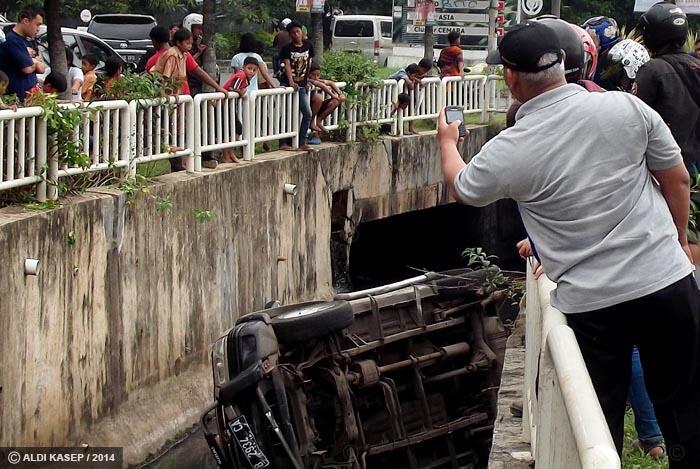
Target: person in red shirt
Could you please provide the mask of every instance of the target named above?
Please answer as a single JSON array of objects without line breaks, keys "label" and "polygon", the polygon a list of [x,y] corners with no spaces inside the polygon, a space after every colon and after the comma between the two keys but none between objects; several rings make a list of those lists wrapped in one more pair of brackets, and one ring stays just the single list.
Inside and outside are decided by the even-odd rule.
[{"label": "person in red shirt", "polygon": [[451,31],[448,35],[449,46],[443,49],[440,54],[438,62],[441,77],[450,76],[464,76],[464,62],[463,53],[460,44],[460,31]]},{"label": "person in red shirt", "polygon": [[[259,64],[258,60],[253,57],[246,57],[243,63],[243,67],[233,74],[223,86],[228,91],[232,91],[237,93],[242,97],[244,96],[252,78],[256,76],[258,72]],[[232,149],[224,149],[223,154],[223,163],[236,163],[240,162],[234,153]],[[236,119],[235,126],[237,137],[242,133],[242,124],[239,119]]]},{"label": "person in red shirt", "polygon": [[226,90],[221,86],[206,72],[199,66],[189,52],[192,46],[193,40],[192,33],[186,29],[181,29],[174,34],[174,38],[175,45],[164,51],[150,70],[151,73],[159,73],[166,77],[175,78],[181,81],[180,89],[177,94],[184,95],[189,95],[190,91],[187,79],[187,76],[191,74],[197,77],[204,83],[220,92],[226,92]]}]

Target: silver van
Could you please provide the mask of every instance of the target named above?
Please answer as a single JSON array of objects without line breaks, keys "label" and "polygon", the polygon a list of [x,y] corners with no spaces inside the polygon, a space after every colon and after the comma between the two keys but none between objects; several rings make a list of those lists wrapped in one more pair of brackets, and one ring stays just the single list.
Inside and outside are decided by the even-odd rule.
[{"label": "silver van", "polygon": [[367,57],[373,59],[382,66],[386,65],[387,58],[392,52],[392,18],[388,16],[364,15],[341,15],[335,17],[332,26],[332,48],[358,51]]}]

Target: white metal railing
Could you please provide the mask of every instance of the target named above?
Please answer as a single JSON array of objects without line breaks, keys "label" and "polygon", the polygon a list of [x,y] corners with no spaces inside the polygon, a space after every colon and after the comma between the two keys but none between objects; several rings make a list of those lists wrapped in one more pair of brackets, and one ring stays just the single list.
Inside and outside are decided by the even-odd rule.
[{"label": "white metal railing", "polygon": [[[114,168],[123,168],[129,165],[130,153],[129,149],[131,128],[129,105],[127,101],[120,100],[116,101],[99,101],[84,105],[73,103],[60,105],[63,107],[83,110],[81,121],[74,127],[74,138],[81,152],[88,156],[91,164],[88,168],[66,165],[56,166],[56,178],[77,174]],[[49,180],[53,179],[54,172],[50,164],[49,169]]]},{"label": "white metal railing", "polygon": [[236,92],[229,92],[226,96],[218,93],[204,93],[196,95],[193,102],[194,110],[194,120],[198,125],[194,125],[194,143],[195,171],[201,171],[201,157],[203,152],[222,150],[248,146],[250,139],[250,126],[243,126],[242,122],[248,122],[250,118],[250,108],[247,98],[241,98]]},{"label": "white metal railing", "polygon": [[487,79],[485,76],[462,76],[446,77],[442,79],[443,86],[444,106],[463,106],[465,114],[479,113],[483,110],[485,98],[485,87]]},{"label": "white metal railing", "polygon": [[513,99],[504,81],[503,77],[496,75],[489,75],[486,80],[486,102],[484,108],[484,112],[506,112],[513,103]]},{"label": "white metal railing", "polygon": [[130,102],[130,116],[132,124],[131,141],[131,172],[135,173],[137,163],[141,163],[173,158],[185,158],[187,172],[195,172],[194,151],[194,123],[193,100],[191,96],[181,95],[167,98],[145,99]]},{"label": "white metal railing", "polygon": [[523,438],[529,443],[538,469],[559,469],[564,467],[574,469],[620,469],[621,463],[574,334],[567,324],[565,316],[550,305],[550,293],[556,286],[543,275],[537,280],[532,273],[532,265],[528,262],[527,294],[526,299],[526,348],[523,414]]},{"label": "white metal railing", "polygon": [[[48,140],[46,122],[39,107],[0,111],[0,191],[35,183],[38,200],[57,197],[57,180],[61,177],[93,171],[129,167],[130,174],[135,174],[136,164],[170,158],[183,158],[188,172],[201,171],[201,153],[241,147],[246,160],[253,159],[256,144],[278,139],[290,139],[295,149],[299,143],[299,95],[291,88],[256,90],[241,98],[235,93],[205,93],[195,97],[183,96],[132,101],[102,101],[81,105],[73,103],[62,105],[84,110],[85,114],[74,130],[75,141],[91,162],[87,168],[59,166],[48,147],[54,144]],[[402,134],[403,121],[435,118],[443,105],[462,106],[467,114],[482,112],[482,122],[493,112],[505,112],[512,100],[500,76],[426,77],[410,94],[410,103],[407,110],[391,113],[404,87],[403,81],[383,80],[378,87],[360,83],[355,85],[358,95],[357,104],[341,106],[324,120],[323,125],[329,130],[339,129],[343,120],[348,122],[348,141],[356,140],[358,127],[371,124],[391,124],[393,133]],[[346,83],[338,83],[338,88],[345,89]]]},{"label": "white metal railing", "polygon": [[351,106],[348,114],[350,123],[349,140],[354,141],[357,137],[357,127],[374,123],[380,124],[391,123],[394,127],[393,131],[396,132],[396,119],[392,114],[393,104],[397,102],[399,93],[403,83],[395,80],[383,80],[378,88],[370,84],[358,83],[355,86],[357,94],[357,103]]},{"label": "white metal railing", "polygon": [[252,159],[255,153],[255,144],[280,139],[292,139],[292,147],[297,148],[299,144],[299,138],[298,134],[300,121],[299,108],[299,94],[290,87],[259,90],[250,92],[249,98],[250,114],[250,121],[246,124],[251,126],[250,132],[252,143],[246,147],[245,159]]},{"label": "white metal railing", "polygon": [[409,94],[410,98],[408,109],[403,113],[402,120],[407,121],[429,119],[436,118],[443,106],[443,96],[444,82],[438,77],[428,77],[422,79],[420,83],[415,86]]},{"label": "white metal railing", "polygon": [[47,141],[46,122],[42,117],[42,109],[37,107],[21,108],[16,111],[0,110],[0,191],[28,185],[37,184],[37,199],[41,201],[46,200],[46,181],[43,175],[47,161]]}]

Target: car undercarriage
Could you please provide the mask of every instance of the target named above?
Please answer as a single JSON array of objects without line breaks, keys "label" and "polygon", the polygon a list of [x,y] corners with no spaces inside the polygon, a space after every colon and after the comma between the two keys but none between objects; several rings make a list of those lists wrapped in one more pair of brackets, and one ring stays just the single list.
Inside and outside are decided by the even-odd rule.
[{"label": "car undercarriage", "polygon": [[312,302],[286,306],[271,303],[270,308],[243,316],[215,345],[212,354],[216,402],[202,418],[204,433],[215,457],[222,467],[247,468],[324,468],[347,469],[394,467],[417,469],[486,467],[492,436],[498,387],[510,320],[516,307],[504,290],[489,291],[482,288],[488,271],[459,270],[425,275],[375,289],[337,295],[333,302]]}]

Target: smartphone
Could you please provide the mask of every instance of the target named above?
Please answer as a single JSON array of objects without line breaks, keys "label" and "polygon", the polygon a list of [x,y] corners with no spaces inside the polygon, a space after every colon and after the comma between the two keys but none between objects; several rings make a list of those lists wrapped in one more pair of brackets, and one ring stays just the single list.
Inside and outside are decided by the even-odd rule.
[{"label": "smartphone", "polygon": [[460,122],[459,130],[459,134],[460,138],[464,138],[467,134],[465,125],[464,124],[464,111],[463,107],[459,106],[447,106],[445,109],[445,115],[446,121],[449,125],[454,122]]}]

